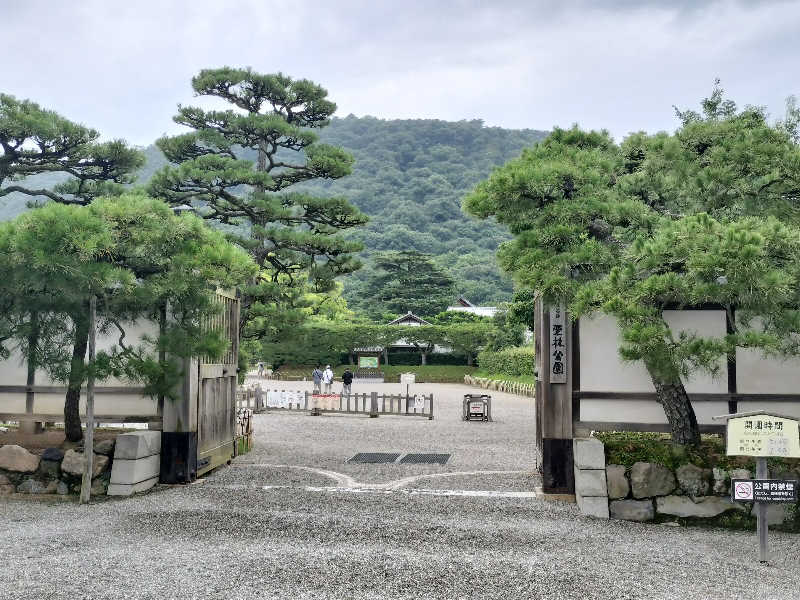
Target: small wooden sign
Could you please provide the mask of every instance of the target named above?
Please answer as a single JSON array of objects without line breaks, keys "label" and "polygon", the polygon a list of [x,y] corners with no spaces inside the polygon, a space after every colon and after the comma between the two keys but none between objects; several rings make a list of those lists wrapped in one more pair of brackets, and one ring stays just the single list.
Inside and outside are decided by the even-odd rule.
[{"label": "small wooden sign", "polygon": [[727,456],[737,456],[800,458],[800,428],[796,419],[766,414],[757,414],[728,418],[727,423]]}]

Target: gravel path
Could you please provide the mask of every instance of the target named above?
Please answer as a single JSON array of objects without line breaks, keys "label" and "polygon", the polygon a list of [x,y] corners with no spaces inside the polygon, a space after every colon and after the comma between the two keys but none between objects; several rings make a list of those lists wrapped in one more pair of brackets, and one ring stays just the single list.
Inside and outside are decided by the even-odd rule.
[{"label": "gravel path", "polygon": [[[257,417],[257,450],[208,476],[203,483],[184,487],[159,487],[145,495],[125,500],[108,500],[90,506],[0,499],[0,599],[249,599],[514,598],[604,598],[706,599],[793,598],[800,578],[800,536],[772,533],[770,539],[774,558],[769,566],[757,563],[755,534],[595,520],[580,516],[575,505],[530,498],[423,495],[412,490],[441,489],[524,491],[536,482],[530,440],[532,433],[530,400],[496,395],[497,424],[462,423],[445,411],[433,422],[399,418],[315,417],[270,414]],[[354,466],[342,462],[351,452],[389,449],[453,452],[452,463],[442,466]],[[516,471],[502,474],[451,475],[418,479],[395,490],[392,483],[404,478],[455,473],[471,470]],[[356,494],[331,489],[349,478],[360,485]],[[443,389],[442,404],[457,403],[461,388]],[[339,480],[324,471],[340,472]]]}]

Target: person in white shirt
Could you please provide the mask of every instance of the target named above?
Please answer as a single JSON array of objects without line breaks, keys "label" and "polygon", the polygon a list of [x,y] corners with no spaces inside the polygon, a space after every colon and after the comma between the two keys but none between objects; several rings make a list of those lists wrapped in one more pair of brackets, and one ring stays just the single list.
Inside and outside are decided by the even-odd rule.
[{"label": "person in white shirt", "polygon": [[332,385],[334,377],[333,371],[331,369],[330,365],[326,365],[326,367],[323,373],[322,382],[324,385],[324,394],[330,394],[332,390]]}]

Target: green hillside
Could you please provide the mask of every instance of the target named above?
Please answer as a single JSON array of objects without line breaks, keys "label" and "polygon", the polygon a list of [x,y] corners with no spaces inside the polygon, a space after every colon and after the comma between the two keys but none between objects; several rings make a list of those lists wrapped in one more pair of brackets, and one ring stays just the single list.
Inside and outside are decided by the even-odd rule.
[{"label": "green hillside", "polygon": [[[367,226],[351,234],[365,243],[364,258],[368,266],[370,254],[384,250],[415,250],[433,255],[436,263],[447,269],[456,282],[457,291],[476,303],[487,304],[510,299],[511,281],[500,274],[493,257],[497,246],[510,237],[504,228],[490,222],[473,220],[462,213],[460,206],[462,196],[498,166],[519,155],[522,149],[543,138],[547,132],[531,130],[510,130],[484,126],[481,121],[448,122],[436,120],[383,120],[371,117],[359,118],[352,116],[335,120],[319,133],[323,141],[342,147],[355,155],[356,163],[352,175],[334,182],[314,182],[306,188],[347,197],[372,219]],[[12,218],[25,210],[29,197],[18,193],[0,199],[0,220]],[[146,147],[147,162],[136,183],[142,186],[166,161],[155,146]],[[345,279],[345,296],[351,306],[358,307],[363,300],[360,290],[366,273],[362,270]],[[38,175],[37,187],[50,187],[62,179],[60,175]]]},{"label": "green hillside", "polygon": [[[510,299],[512,282],[500,274],[494,256],[497,246],[510,237],[504,228],[493,223],[474,220],[462,214],[460,205],[463,195],[498,166],[519,155],[522,149],[545,137],[547,132],[531,130],[511,130],[484,126],[481,121],[448,122],[436,120],[383,120],[371,117],[356,118],[352,115],[335,121],[320,134],[324,141],[343,147],[356,157],[353,175],[334,182],[316,182],[312,187],[343,195],[371,217],[370,223],[352,235],[365,243],[365,257],[382,250],[415,250],[433,255],[437,263],[447,269],[456,282],[457,290],[475,303],[488,304]],[[365,274],[363,269],[345,280],[345,295],[350,306],[358,306],[362,300],[360,290]]]}]

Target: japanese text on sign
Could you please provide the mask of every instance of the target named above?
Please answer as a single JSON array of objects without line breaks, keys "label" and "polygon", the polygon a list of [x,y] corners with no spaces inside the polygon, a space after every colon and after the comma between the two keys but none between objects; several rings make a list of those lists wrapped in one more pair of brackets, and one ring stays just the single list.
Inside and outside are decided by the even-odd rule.
[{"label": "japanese text on sign", "polygon": [[739,417],[728,419],[727,436],[727,455],[733,455],[771,457],[800,457],[800,436],[797,420],[763,414],[758,415]]},{"label": "japanese text on sign", "polygon": [[798,495],[798,482],[795,480],[743,480],[733,479],[731,483],[732,500],[737,501],[745,501],[768,502],[772,503],[779,502],[796,502]]},{"label": "japanese text on sign", "polygon": [[550,309],[550,383],[566,383],[567,373],[567,345],[565,315],[565,310],[563,306],[555,306]]}]

